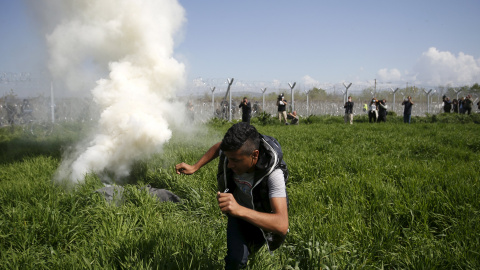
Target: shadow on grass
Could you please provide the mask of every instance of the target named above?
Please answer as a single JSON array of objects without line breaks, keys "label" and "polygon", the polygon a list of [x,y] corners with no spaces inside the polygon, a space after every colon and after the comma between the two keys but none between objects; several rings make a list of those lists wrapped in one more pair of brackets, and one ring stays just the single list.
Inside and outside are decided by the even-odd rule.
[{"label": "shadow on grass", "polygon": [[71,146],[90,130],[87,126],[76,123],[61,123],[48,126],[31,126],[28,130],[23,126],[6,127],[0,128],[0,164],[9,164],[21,161],[27,158],[39,156],[48,156],[56,159],[60,159],[64,150]]},{"label": "shadow on grass", "polygon": [[62,146],[72,143],[69,141],[56,140],[50,139],[40,140],[33,138],[21,137],[17,137],[7,141],[0,141],[0,164],[9,164],[22,161],[25,158],[29,157],[44,156],[48,156],[59,159],[61,156],[61,152]]}]

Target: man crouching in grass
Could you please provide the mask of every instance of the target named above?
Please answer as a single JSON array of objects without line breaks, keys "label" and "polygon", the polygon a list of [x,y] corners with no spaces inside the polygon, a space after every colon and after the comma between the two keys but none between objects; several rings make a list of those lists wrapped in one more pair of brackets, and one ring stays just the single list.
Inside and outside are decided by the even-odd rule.
[{"label": "man crouching in grass", "polygon": [[220,156],[217,177],[218,186],[217,199],[220,210],[228,216],[227,235],[227,254],[225,258],[225,269],[238,269],[246,267],[249,255],[255,253],[266,243],[270,252],[276,249],[284,242],[288,229],[288,215],[287,196],[285,183],[288,176],[288,171],[280,145],[274,138],[259,134],[255,128],[247,123],[242,122],[234,125],[228,130],[221,142],[214,145],[193,165],[182,163],[175,165],[177,174],[192,174],[212,160]]}]

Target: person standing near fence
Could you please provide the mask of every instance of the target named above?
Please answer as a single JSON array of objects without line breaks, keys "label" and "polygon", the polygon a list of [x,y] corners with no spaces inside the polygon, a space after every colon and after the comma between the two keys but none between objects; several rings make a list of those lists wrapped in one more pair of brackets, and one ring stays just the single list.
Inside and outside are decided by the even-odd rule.
[{"label": "person standing near fence", "polygon": [[15,103],[11,102],[12,103],[7,103],[6,107],[7,115],[7,121],[9,125],[13,126],[15,122],[15,117],[17,114],[17,106]]},{"label": "person standing near fence", "polygon": [[374,124],[377,120],[378,116],[377,104],[377,100],[374,98],[373,98],[369,106],[369,113],[368,111],[369,120],[370,124],[373,120]]},{"label": "person standing near fence", "polygon": [[412,107],[414,104],[412,100],[411,96],[407,96],[409,97],[403,101],[402,104],[404,107],[404,123],[406,123],[410,124],[411,120],[411,117]]},{"label": "person standing near fence", "polygon": [[384,100],[379,101],[379,116],[377,121],[378,123],[382,122],[386,122],[387,115],[387,111],[388,107],[386,104],[386,99],[382,99]]},{"label": "person standing near fence", "polygon": [[471,114],[473,102],[471,98],[471,95],[467,95],[467,96],[464,102],[465,112],[466,113],[469,115]]},{"label": "person standing near fence", "polygon": [[246,122],[246,123],[250,124],[251,113],[252,109],[251,104],[248,100],[245,96],[239,106],[242,110],[242,122]]},{"label": "person standing near fence", "polygon": [[277,100],[278,112],[278,114],[279,120],[282,121],[282,116],[286,124],[288,124],[287,121],[287,114],[286,112],[287,100],[284,99],[284,96],[282,92],[281,96],[280,94]]},{"label": "person standing near fence", "polygon": [[194,121],[195,115],[193,103],[190,101],[189,100],[186,104],[186,108],[188,121],[190,121],[190,123],[193,123]]},{"label": "person standing near fence", "polygon": [[353,124],[353,110],[354,102],[352,102],[352,98],[353,97],[349,96],[347,101],[344,106],[345,110],[344,122],[347,123]]},{"label": "person standing near fence", "polygon": [[463,97],[461,97],[458,102],[459,104],[459,113],[461,114],[465,114],[465,98]]},{"label": "person standing near fence", "polygon": [[450,97],[443,96],[442,99],[443,99],[443,103],[444,107],[443,108],[445,113],[450,113],[452,106],[452,104],[449,98]]},{"label": "person standing near fence", "polygon": [[453,99],[452,104],[453,108],[453,112],[456,113],[460,112],[459,111],[459,106],[458,101],[457,99]]}]

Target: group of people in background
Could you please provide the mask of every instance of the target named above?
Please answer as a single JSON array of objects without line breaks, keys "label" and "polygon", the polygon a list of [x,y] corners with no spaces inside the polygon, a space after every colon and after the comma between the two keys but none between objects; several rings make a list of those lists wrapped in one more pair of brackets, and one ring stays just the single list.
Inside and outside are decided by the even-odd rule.
[{"label": "group of people in background", "polygon": [[[0,115],[1,117],[0,126],[3,126],[5,124],[13,126],[16,122],[26,121],[28,119],[32,119],[33,117],[32,113],[33,111],[32,107],[28,99],[23,99],[23,102],[19,105],[15,103],[15,102],[11,100],[5,101],[4,105],[0,105]],[[6,117],[6,123],[4,123],[4,113]],[[18,106],[21,109],[18,112]]]},{"label": "group of people in background", "polygon": [[[283,94],[279,94],[277,101],[278,115],[279,121],[283,120],[286,125],[293,124],[293,125],[297,125],[299,121],[299,118],[295,110],[287,114],[287,106],[288,102],[285,99]],[[247,97],[244,97],[238,107],[242,109],[242,122],[250,123],[252,108],[251,103],[249,102]],[[287,121],[290,120],[290,123]]]},{"label": "group of people in background", "polygon": [[369,121],[370,123],[381,122],[386,122],[387,116],[387,109],[388,107],[386,103],[386,99],[380,100],[373,98],[370,103],[368,107],[368,115]]},{"label": "group of people in background", "polygon": [[[445,113],[449,113],[453,110],[454,113],[466,114],[470,115],[473,107],[472,95],[468,95],[457,100],[457,99],[450,100],[450,98],[444,95],[442,98],[443,104],[443,108]],[[477,105],[480,110],[480,102],[477,102]]]},{"label": "group of people in background", "polygon": [[[363,110],[368,113],[369,123],[375,123],[386,122],[387,118],[387,111],[388,107],[386,99],[379,100],[373,97],[369,105],[365,104]],[[404,113],[403,115],[404,123],[410,123],[411,120],[412,107],[414,104],[410,95],[402,102],[402,106],[404,106]],[[345,110],[345,124],[349,119],[351,125],[353,122],[353,112],[352,114],[353,106],[353,102],[351,102],[351,98],[350,96],[344,106]]]},{"label": "group of people in background", "polygon": [[[388,107],[386,99],[380,100],[373,97],[369,105],[364,104],[363,112],[367,112],[370,123],[375,123],[386,122],[387,118],[387,111]],[[447,96],[443,96],[444,107],[444,112],[449,113],[453,110],[454,113],[471,114],[473,103],[471,94],[458,100],[454,99],[452,102]],[[279,121],[283,121],[286,125],[291,124],[298,124],[299,118],[295,110],[287,114],[287,107],[288,103],[283,94],[279,94],[277,101],[278,115]],[[409,96],[402,101],[401,105],[404,106],[403,118],[404,122],[410,124],[411,120],[412,108],[415,103],[412,101],[412,97]],[[245,96],[239,106],[242,110],[242,122],[250,123],[251,113],[251,104]],[[353,111],[354,103],[350,95],[344,105],[345,112],[344,119],[345,123],[353,124]],[[480,102],[477,102],[478,108],[480,111]],[[288,124],[288,120],[292,121]]]}]

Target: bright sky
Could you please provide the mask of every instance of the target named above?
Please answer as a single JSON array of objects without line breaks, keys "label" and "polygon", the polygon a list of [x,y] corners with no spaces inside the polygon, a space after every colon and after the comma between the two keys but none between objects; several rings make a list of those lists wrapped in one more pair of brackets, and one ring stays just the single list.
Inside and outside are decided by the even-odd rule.
[{"label": "bright sky", "polygon": [[[353,82],[352,90],[363,85],[371,85],[376,78],[378,85],[399,85],[412,84],[433,86],[438,85],[470,85],[480,81],[480,0],[404,0],[400,1],[378,0],[331,0],[321,1],[309,0],[219,1],[178,0],[186,12],[186,21],[175,48],[174,57],[186,65],[188,82],[202,77],[205,81],[215,78],[221,80],[228,78],[248,82],[268,82],[279,81],[283,83],[295,81],[299,84],[319,86]],[[24,1],[3,0],[0,11],[0,49],[1,55],[0,72],[36,72],[46,65],[46,44],[35,20]]]}]

